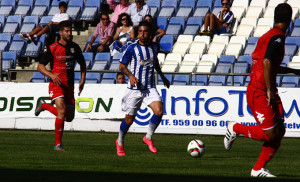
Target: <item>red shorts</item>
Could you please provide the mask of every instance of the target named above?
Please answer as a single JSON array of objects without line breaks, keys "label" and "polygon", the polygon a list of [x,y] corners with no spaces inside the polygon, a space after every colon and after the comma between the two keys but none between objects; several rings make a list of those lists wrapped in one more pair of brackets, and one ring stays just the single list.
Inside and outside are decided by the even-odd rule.
[{"label": "red shorts", "polygon": [[57,98],[64,97],[66,104],[67,105],[75,106],[74,90],[74,86],[72,84],[71,86],[65,85],[56,85],[52,82],[50,82],[49,85],[49,93],[52,103]]},{"label": "red shorts", "polygon": [[248,87],[247,92],[247,102],[257,123],[260,125],[263,130],[267,130],[275,127],[279,121],[284,123],[284,112],[282,103],[280,98],[278,94],[275,95],[274,104],[273,106],[268,106],[267,95],[267,93],[255,91],[254,89]]}]

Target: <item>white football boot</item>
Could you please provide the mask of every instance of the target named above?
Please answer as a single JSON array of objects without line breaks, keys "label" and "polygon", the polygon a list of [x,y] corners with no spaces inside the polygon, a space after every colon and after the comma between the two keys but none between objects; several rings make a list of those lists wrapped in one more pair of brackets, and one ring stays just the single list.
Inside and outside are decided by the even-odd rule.
[{"label": "white football boot", "polygon": [[267,169],[261,168],[261,169],[256,171],[252,169],[251,174],[252,177],[276,177],[276,176],[271,174]]},{"label": "white football boot", "polygon": [[236,134],[233,130],[233,126],[237,123],[236,122],[230,121],[229,123],[228,121],[227,129],[224,139],[224,145],[226,150],[230,150],[233,143],[236,138]]}]

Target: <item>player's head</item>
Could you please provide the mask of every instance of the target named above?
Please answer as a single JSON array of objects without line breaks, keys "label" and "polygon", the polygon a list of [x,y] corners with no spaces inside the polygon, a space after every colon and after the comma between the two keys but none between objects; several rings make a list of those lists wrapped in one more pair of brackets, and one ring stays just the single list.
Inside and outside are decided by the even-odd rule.
[{"label": "player's head", "polygon": [[61,37],[61,39],[62,39],[67,42],[71,41],[72,39],[72,25],[71,21],[67,20],[68,21],[61,21],[58,26],[59,28],[59,33]]},{"label": "player's head", "polygon": [[100,15],[101,21],[103,25],[108,26],[110,22],[108,13],[104,12],[103,11]]},{"label": "player's head", "polygon": [[282,3],[278,5],[275,9],[274,14],[274,18],[275,24],[278,23],[287,23],[289,26],[292,16],[292,9],[290,5],[286,3]]},{"label": "player's head", "polygon": [[151,40],[152,32],[152,24],[147,21],[141,21],[138,26],[138,38],[141,40],[139,41],[146,42]]},{"label": "player's head", "polygon": [[151,15],[150,14],[146,14],[148,15],[145,15],[144,20],[150,22],[152,22],[152,18],[153,19]]},{"label": "player's head", "polygon": [[125,82],[125,77],[123,73],[119,72],[118,71],[116,78],[116,82],[119,84],[124,84]]},{"label": "player's head", "polygon": [[59,7],[60,13],[65,13],[67,8],[67,5],[65,1],[61,1],[59,4]]}]

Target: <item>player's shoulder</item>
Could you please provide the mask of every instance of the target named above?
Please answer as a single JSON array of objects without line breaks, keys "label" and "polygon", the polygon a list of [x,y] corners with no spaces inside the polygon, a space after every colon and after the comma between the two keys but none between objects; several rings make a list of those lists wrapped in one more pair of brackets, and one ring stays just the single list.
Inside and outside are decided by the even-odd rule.
[{"label": "player's shoulder", "polygon": [[54,43],[50,45],[49,44],[49,49],[52,50],[56,49],[61,46],[60,45],[58,42],[56,42]]}]

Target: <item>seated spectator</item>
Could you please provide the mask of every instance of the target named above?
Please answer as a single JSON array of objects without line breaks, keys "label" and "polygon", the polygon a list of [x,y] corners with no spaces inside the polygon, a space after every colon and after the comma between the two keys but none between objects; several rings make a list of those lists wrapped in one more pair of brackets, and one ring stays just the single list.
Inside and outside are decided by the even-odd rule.
[{"label": "seated spectator", "polygon": [[125,13],[128,9],[130,5],[130,4],[128,0],[120,0],[120,3],[115,2],[115,0],[107,0],[107,2],[109,5],[114,11],[114,12],[110,20],[114,23],[117,24],[118,18],[120,14]]},{"label": "seated spectator", "polygon": [[128,39],[134,39],[134,33],[133,24],[129,15],[125,13],[121,13],[123,14],[120,14],[118,19],[116,32],[113,39],[116,41],[113,44],[113,51],[112,55],[116,52],[122,52],[123,50],[122,48],[125,43]]},{"label": "seated spectator", "polygon": [[[139,23],[140,22],[144,19],[145,15],[150,14],[150,9],[148,5],[144,3],[144,0],[135,0],[135,3],[131,4],[127,11],[125,12],[131,16],[131,20],[132,20],[134,28],[135,27],[137,27]],[[136,32],[137,34],[137,31]]]},{"label": "seated spectator", "polygon": [[[58,24],[62,21],[70,20],[70,18],[68,14],[66,13],[67,7],[67,6],[66,2],[62,1],[59,3],[59,7],[60,13],[54,15],[51,21],[46,25],[42,26],[38,26],[28,34],[19,34],[20,38],[28,42],[29,41],[34,41],[40,37],[42,35],[48,32],[50,32],[51,39],[55,40],[55,35],[57,31],[58,33]],[[54,42],[53,40],[52,42]]]},{"label": "seated spectator", "polygon": [[148,14],[145,16],[145,20],[151,23],[152,23],[153,35],[152,34],[153,40],[153,42],[157,42],[157,38],[159,38],[166,34],[166,33],[163,29],[159,28],[156,24],[153,23],[153,19],[151,15],[149,14]]},{"label": "seated spectator", "polygon": [[[223,9],[219,12],[217,16],[211,13],[207,13],[205,19],[204,27],[204,31],[199,34],[203,35],[207,35],[212,36],[215,34],[221,34],[226,33],[230,30],[232,21],[234,17],[232,11],[230,11],[230,0],[221,0]],[[208,32],[208,26],[210,30]]]},{"label": "seated spectator", "polygon": [[125,77],[123,73],[119,72],[118,71],[116,78],[116,84],[125,84],[126,82],[125,81]]},{"label": "seated spectator", "polygon": [[[95,53],[98,52],[108,52],[110,51],[109,46],[113,41],[113,37],[115,32],[115,27],[113,22],[110,22],[109,17],[110,16],[106,13],[101,13],[100,18],[101,16],[101,20],[98,24],[94,33],[90,41],[90,44],[87,46],[86,51],[90,51]],[[100,36],[98,44],[94,45],[93,44],[98,35],[99,36]]]}]

